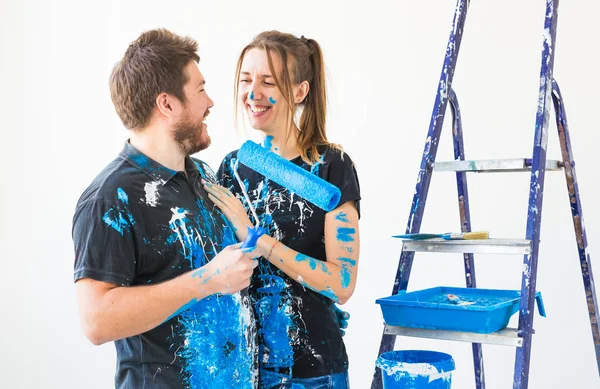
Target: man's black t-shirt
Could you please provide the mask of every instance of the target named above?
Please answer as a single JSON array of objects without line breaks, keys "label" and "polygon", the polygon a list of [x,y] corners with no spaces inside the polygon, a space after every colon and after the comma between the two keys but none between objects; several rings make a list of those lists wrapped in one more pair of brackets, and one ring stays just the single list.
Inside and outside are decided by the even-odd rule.
[{"label": "man's black t-shirt", "polygon": [[[75,280],[89,278],[128,287],[150,285],[170,280],[186,272],[203,266],[227,246],[237,242],[231,226],[224,216],[208,198],[199,179],[216,182],[213,173],[207,165],[198,160],[186,158],[186,173],[173,171],[152,160],[127,143],[120,155],[99,174],[83,194],[78,202],[73,222],[73,235],[75,250]],[[254,388],[257,373],[255,323],[246,291],[232,295],[212,295],[198,302],[192,301],[181,311],[157,327],[139,335],[115,341],[117,353],[117,367],[115,382],[116,388]]]},{"label": "man's black t-shirt", "polygon": [[[251,299],[258,323],[259,359],[262,368],[272,369],[299,378],[314,377],[347,371],[348,359],[334,310],[334,304],[332,300],[303,286],[263,258],[260,258],[249,288]],[[324,238],[325,212],[287,189],[271,181],[240,163],[238,171],[261,222],[270,235],[292,249],[322,261],[326,261]],[[339,205],[353,200],[359,208],[360,193],[357,175],[352,161],[348,155],[338,150],[324,147],[319,150],[321,157],[317,163],[311,166],[298,157],[291,162],[337,186],[342,193]],[[237,150],[225,157],[217,173],[221,183],[236,195],[248,210],[248,206],[232,170],[237,158]]]}]

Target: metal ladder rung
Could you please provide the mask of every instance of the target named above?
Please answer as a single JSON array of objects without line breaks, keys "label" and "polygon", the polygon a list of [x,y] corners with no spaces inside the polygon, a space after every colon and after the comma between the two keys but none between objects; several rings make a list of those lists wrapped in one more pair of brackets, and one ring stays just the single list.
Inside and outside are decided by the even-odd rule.
[{"label": "metal ladder rung", "polygon": [[[480,160],[465,160],[436,162],[434,165],[434,171],[470,172],[525,172],[531,170],[531,159],[523,158],[518,158],[514,159],[502,159]],[[546,160],[546,171],[557,171],[562,169],[563,165],[563,161],[553,160]]]},{"label": "metal ladder rung", "polygon": [[522,239],[504,239],[458,240],[446,240],[439,238],[434,239],[420,240],[403,240],[403,251],[416,252],[458,253],[506,254],[531,254],[531,241]]},{"label": "metal ladder rung", "polygon": [[522,347],[524,339],[518,336],[518,329],[514,328],[506,328],[496,332],[487,334],[467,332],[443,330],[424,329],[407,327],[391,326],[386,324],[384,330],[385,334],[392,335],[398,335],[412,337],[436,339],[444,340],[457,341],[475,343],[500,345],[518,347]]}]

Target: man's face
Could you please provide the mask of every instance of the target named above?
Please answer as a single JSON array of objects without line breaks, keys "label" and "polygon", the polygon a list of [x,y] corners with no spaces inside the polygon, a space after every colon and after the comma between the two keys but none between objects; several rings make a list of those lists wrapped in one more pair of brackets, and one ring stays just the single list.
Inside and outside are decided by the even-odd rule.
[{"label": "man's face", "polygon": [[213,107],[213,102],[207,94],[205,90],[205,81],[195,62],[191,61],[184,70],[188,80],[184,86],[184,93],[186,101],[183,105],[183,110],[173,129],[173,138],[178,144],[185,155],[191,155],[205,149],[210,145],[211,141],[207,131],[207,126],[204,120],[210,113],[209,109]]}]

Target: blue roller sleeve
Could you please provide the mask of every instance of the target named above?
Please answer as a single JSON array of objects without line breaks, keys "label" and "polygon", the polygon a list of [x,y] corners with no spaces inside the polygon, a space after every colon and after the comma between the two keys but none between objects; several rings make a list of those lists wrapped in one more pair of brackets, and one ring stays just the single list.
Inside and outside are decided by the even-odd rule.
[{"label": "blue roller sleeve", "polygon": [[241,163],[292,192],[328,212],[336,208],[340,200],[341,195],[341,191],[335,186],[321,178],[308,172],[300,167],[274,153],[251,141],[246,141],[238,151],[238,158]]},{"label": "blue roller sleeve", "polygon": [[263,227],[257,226],[253,228],[252,227],[248,227],[248,234],[241,246],[242,249],[247,248],[251,248],[256,246],[257,241],[260,237],[261,236],[267,232]]}]

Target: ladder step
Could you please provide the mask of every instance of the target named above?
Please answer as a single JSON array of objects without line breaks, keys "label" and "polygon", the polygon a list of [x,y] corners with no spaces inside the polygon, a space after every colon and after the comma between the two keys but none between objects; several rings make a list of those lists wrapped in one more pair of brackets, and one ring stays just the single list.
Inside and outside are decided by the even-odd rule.
[{"label": "ladder step", "polygon": [[423,240],[403,240],[403,251],[416,252],[432,252],[455,253],[471,253],[494,254],[531,254],[531,241],[522,239],[497,239],[465,240],[446,240],[438,238]]},{"label": "ladder step", "polygon": [[[436,162],[434,166],[434,171],[472,172],[519,172],[530,171],[532,163],[531,159],[523,158],[517,158],[515,159],[502,159],[480,160],[464,160]],[[564,162],[556,160],[546,160],[546,171],[552,171],[561,170]]]},{"label": "ladder step", "polygon": [[440,330],[424,329],[407,327],[391,326],[386,324],[384,330],[385,334],[392,335],[398,335],[412,337],[436,339],[444,340],[457,341],[475,343],[500,345],[518,347],[522,347],[523,343],[523,338],[518,336],[518,329],[514,328],[506,328],[497,332],[487,334],[467,332]]}]

